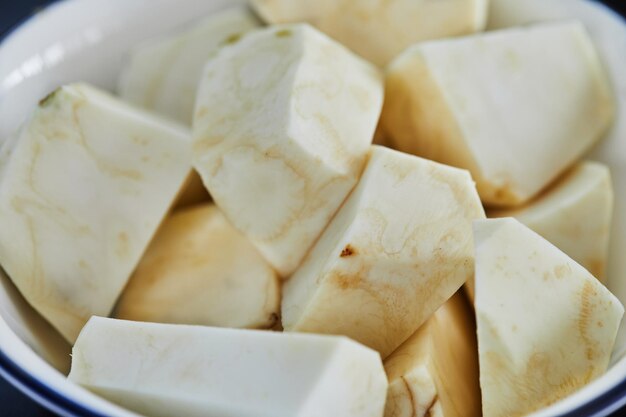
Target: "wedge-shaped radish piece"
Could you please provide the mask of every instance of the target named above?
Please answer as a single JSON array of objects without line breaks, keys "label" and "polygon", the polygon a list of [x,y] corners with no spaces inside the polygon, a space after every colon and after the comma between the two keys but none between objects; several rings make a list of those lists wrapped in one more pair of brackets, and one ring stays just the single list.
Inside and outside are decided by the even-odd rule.
[{"label": "wedge-shaped radish piece", "polygon": [[118,302],[116,317],[124,319],[168,323],[195,324],[226,327],[271,328],[278,319],[280,304],[280,279],[251,243],[231,226],[215,206],[202,205],[177,212],[165,221],[147,250]]},{"label": "wedge-shaped radish piece", "polygon": [[191,126],[197,89],[205,62],[216,53],[221,46],[236,41],[245,33],[261,25],[246,7],[235,7],[211,15],[200,21],[197,25],[182,33],[161,39],[150,41],[134,48],[121,74],[118,89],[121,97],[135,104],[148,108]]},{"label": "wedge-shaped radish piece", "polygon": [[458,292],[449,300],[403,344],[387,358],[384,365],[389,381],[389,386],[386,404],[385,417],[425,417],[430,416],[453,417],[481,417],[481,410],[476,336],[472,310],[462,292]]},{"label": "wedge-shaped radish piece", "polygon": [[617,298],[587,271],[550,243],[513,218],[502,218],[474,222],[474,231],[476,254],[476,310],[483,412],[484,417],[512,417],[525,415],[549,405],[569,395],[606,371],[624,309]]},{"label": "wedge-shaped radish piece", "polygon": [[360,55],[378,65],[383,66],[409,46],[416,42],[431,39],[469,34],[484,29],[487,15],[487,0],[454,0],[442,1],[420,0],[349,0],[313,2],[304,0],[252,0],[253,5],[265,21],[273,24],[306,21],[350,48]]},{"label": "wedge-shaped radish piece", "polygon": [[283,287],[282,322],[285,330],[346,335],[379,351],[384,358],[402,343],[464,283],[473,272],[472,220],[485,217],[474,185],[468,172],[378,146],[373,146],[368,164],[359,183],[301,266]]},{"label": "wedge-shaped radish piece", "polygon": [[308,417],[331,416],[354,417],[379,417],[383,414],[387,385],[385,373],[378,353],[345,338],[314,335],[288,334],[264,331],[225,329],[198,326],[144,323],[94,317],[88,322],[74,346],[69,379],[119,404],[148,416],[163,417],[179,416],[252,417]]},{"label": "wedge-shaped radish piece", "polygon": [[477,184],[481,197],[486,204],[498,206],[516,206],[527,201],[538,193],[574,162],[602,136],[613,118],[614,103],[606,77],[593,45],[582,25],[576,21],[510,29],[467,38],[418,44],[404,52],[388,68],[386,97],[382,120],[383,129],[389,134],[393,145],[401,150],[470,170]]},{"label": "wedge-shaped radish piece", "polygon": [[605,277],[613,208],[613,193],[609,169],[604,164],[585,162],[577,165],[544,194],[527,206],[517,210],[491,211],[488,217],[514,217],[549,241],[590,272],[597,278],[603,281]]},{"label": "wedge-shaped radish piece", "polygon": [[206,67],[199,91],[193,132],[194,140],[194,164],[215,201],[232,223],[248,237],[281,275],[286,276],[293,272],[357,181],[373,136],[382,103],[382,81],[378,70],[308,25],[286,25],[256,31],[222,50]]},{"label": "wedge-shaped radish piece", "polygon": [[73,342],[91,315],[108,315],[110,311],[157,228],[190,172],[191,142],[185,129],[159,119],[86,85],[76,84],[58,89],[41,101],[31,118],[15,138],[4,145],[0,162],[0,263],[29,303],[51,323],[68,341]]}]

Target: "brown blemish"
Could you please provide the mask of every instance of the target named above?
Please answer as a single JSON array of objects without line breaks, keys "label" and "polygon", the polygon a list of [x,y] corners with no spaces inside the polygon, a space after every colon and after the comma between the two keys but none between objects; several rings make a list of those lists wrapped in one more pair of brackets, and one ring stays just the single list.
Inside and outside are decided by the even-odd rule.
[{"label": "brown blemish", "polygon": [[234,33],[236,34],[232,34],[225,39],[224,40],[222,43],[224,45],[231,45],[237,43],[242,37],[242,33]]},{"label": "brown blemish", "polygon": [[438,399],[438,395],[436,394],[433,398],[431,402],[426,409],[424,416],[425,417],[432,417],[432,410]]},{"label": "brown blemish", "polygon": [[284,38],[291,37],[292,35],[292,31],[288,29],[284,29],[276,32],[275,31],[275,36],[279,38]]},{"label": "brown blemish", "polygon": [[358,288],[360,287],[362,282],[360,274],[343,274],[339,273],[335,275],[335,281],[338,287],[343,290]]},{"label": "brown blemish", "polygon": [[352,256],[356,254],[356,250],[349,244],[347,244],[340,254],[340,257],[348,257]]},{"label": "brown blemish", "polygon": [[507,182],[499,186],[493,190],[493,195],[494,201],[493,206],[497,207],[500,205],[519,204],[520,200],[514,190],[513,186]]},{"label": "brown blemish", "polygon": [[[416,299],[430,300],[434,295],[437,289],[437,284],[446,276],[447,271],[437,272],[432,281],[424,282],[416,282],[413,271],[407,266],[407,271],[392,271],[394,279],[382,280],[376,280],[371,271],[373,265],[365,261],[361,268],[336,269],[326,274],[321,274],[318,280],[323,281],[324,285],[334,289],[333,293],[361,293],[365,314],[377,323],[384,323],[386,338],[373,337],[363,334],[361,336],[351,335],[361,342],[379,351],[384,359],[398,346],[395,342],[408,338],[427,316],[425,310],[430,307],[426,305],[415,306],[412,301]],[[318,332],[322,329],[316,322],[309,325],[301,326],[300,330],[305,329],[309,332]],[[341,332],[347,331],[346,321],[336,326],[333,330]],[[408,322],[404,319],[408,313],[414,316],[419,323]],[[359,326],[360,319],[348,321]]]},{"label": "brown blemish", "polygon": [[559,265],[554,268],[554,274],[556,278],[561,279],[565,277],[571,272],[571,268],[567,265]]},{"label": "brown blemish", "polygon": [[263,326],[263,328],[274,329],[278,326],[282,329],[282,325],[280,315],[281,285],[281,281],[278,275],[274,273],[271,279],[267,280],[265,288],[265,298],[263,306],[263,311],[270,312],[268,320]]},{"label": "brown blemish", "polygon": [[406,380],[404,376],[402,376],[401,379],[405,387],[408,394],[411,405],[411,411],[409,415],[414,416],[412,415],[416,415],[416,406],[414,397],[410,386]]},{"label": "brown blemish", "polygon": [[277,314],[277,318],[278,318],[275,324],[268,330],[278,332],[283,332],[284,330],[280,317]]},{"label": "brown blemish", "polygon": [[586,348],[586,356],[589,361],[593,360],[595,356],[595,352],[593,348],[593,341],[588,335],[589,320],[592,316],[592,308],[593,310],[592,298],[596,293],[591,282],[585,282],[581,292],[580,312],[578,319],[578,328],[580,336]]},{"label": "brown blemish", "polygon": [[271,313],[268,318],[267,326],[263,326],[266,328],[270,329],[274,329],[276,326],[276,325],[280,323],[280,318],[278,314],[276,313]]},{"label": "brown blemish", "polygon": [[43,108],[50,104],[53,100],[54,96],[60,91],[61,91],[61,87],[59,87],[51,92],[42,99],[39,102],[39,106]]}]

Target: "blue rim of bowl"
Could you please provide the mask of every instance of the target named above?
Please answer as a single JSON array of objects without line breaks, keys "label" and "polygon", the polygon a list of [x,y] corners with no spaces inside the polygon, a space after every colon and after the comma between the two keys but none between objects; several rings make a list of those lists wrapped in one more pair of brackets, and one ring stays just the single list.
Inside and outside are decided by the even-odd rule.
[{"label": "blue rim of bowl", "polygon": [[34,377],[23,369],[0,350],[0,374],[9,382],[38,403],[51,411],[75,417],[107,417],[106,415],[91,409],[65,396],[54,389]]},{"label": "blue rim of bowl", "polygon": [[[43,406],[53,411],[59,411],[70,416],[83,417],[108,417],[103,414],[78,403],[60,393],[52,387],[41,382],[23,369],[6,355],[0,348],[0,375],[24,393]],[[617,411],[626,404],[626,377],[614,387],[572,411],[554,417],[591,417]],[[0,46],[20,28],[28,23],[40,12],[70,0],[51,0],[48,4],[37,10],[32,14],[19,21],[0,34]],[[626,25],[626,17],[599,0],[591,0],[622,19]]]}]

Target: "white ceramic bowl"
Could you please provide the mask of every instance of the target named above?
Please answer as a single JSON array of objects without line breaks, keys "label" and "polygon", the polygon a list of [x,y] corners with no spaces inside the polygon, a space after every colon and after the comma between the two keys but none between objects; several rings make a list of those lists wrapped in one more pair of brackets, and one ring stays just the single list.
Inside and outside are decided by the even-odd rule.
[{"label": "white ceramic bowl", "polygon": [[[5,139],[28,115],[39,99],[58,86],[73,81],[87,81],[104,88],[114,91],[118,74],[125,55],[131,46],[143,40],[183,28],[200,17],[242,1],[229,0],[66,0],[54,4],[25,22],[0,42],[0,141]],[[626,304],[626,204],[626,26],[620,17],[600,4],[589,0],[492,0],[490,28],[502,27],[548,20],[576,18],[584,22],[598,46],[612,77],[620,106],[618,122],[613,131],[592,154],[591,158],[609,164],[612,170],[616,195],[616,204],[608,287]],[[7,277],[0,272],[0,373],[33,398],[63,416],[137,416],[65,380],[70,358],[70,347],[49,325],[28,306]],[[608,373],[580,391],[550,408],[541,411],[535,416],[605,416],[626,404],[626,322],[622,324],[611,366]]]}]

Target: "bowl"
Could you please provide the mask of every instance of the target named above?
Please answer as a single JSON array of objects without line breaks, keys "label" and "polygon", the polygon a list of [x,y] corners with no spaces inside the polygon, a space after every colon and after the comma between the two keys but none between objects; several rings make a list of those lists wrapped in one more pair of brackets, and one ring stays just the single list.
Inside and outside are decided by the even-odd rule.
[{"label": "bowl", "polygon": [[[77,81],[86,81],[114,92],[119,71],[130,48],[141,41],[176,31],[189,25],[198,18],[244,1],[236,0],[66,0],[56,2],[24,22],[0,40],[0,141],[6,139],[24,120],[40,99],[61,84]],[[587,0],[492,0],[489,29],[494,29],[549,20],[578,19],[585,24],[596,43],[613,82],[619,107],[617,123],[605,139],[590,153],[589,158],[608,164],[612,171],[616,200],[608,274],[608,287],[626,305],[626,257],[622,255],[626,247],[626,72],[626,23],[619,15],[600,3]],[[71,348],[55,330],[28,305],[4,273],[0,270],[0,374],[35,400],[62,416],[138,416],[133,413],[111,403],[68,381],[65,376],[69,369]],[[569,397],[532,415],[537,416],[605,416],[626,404],[626,321],[621,326],[609,372]]]}]

